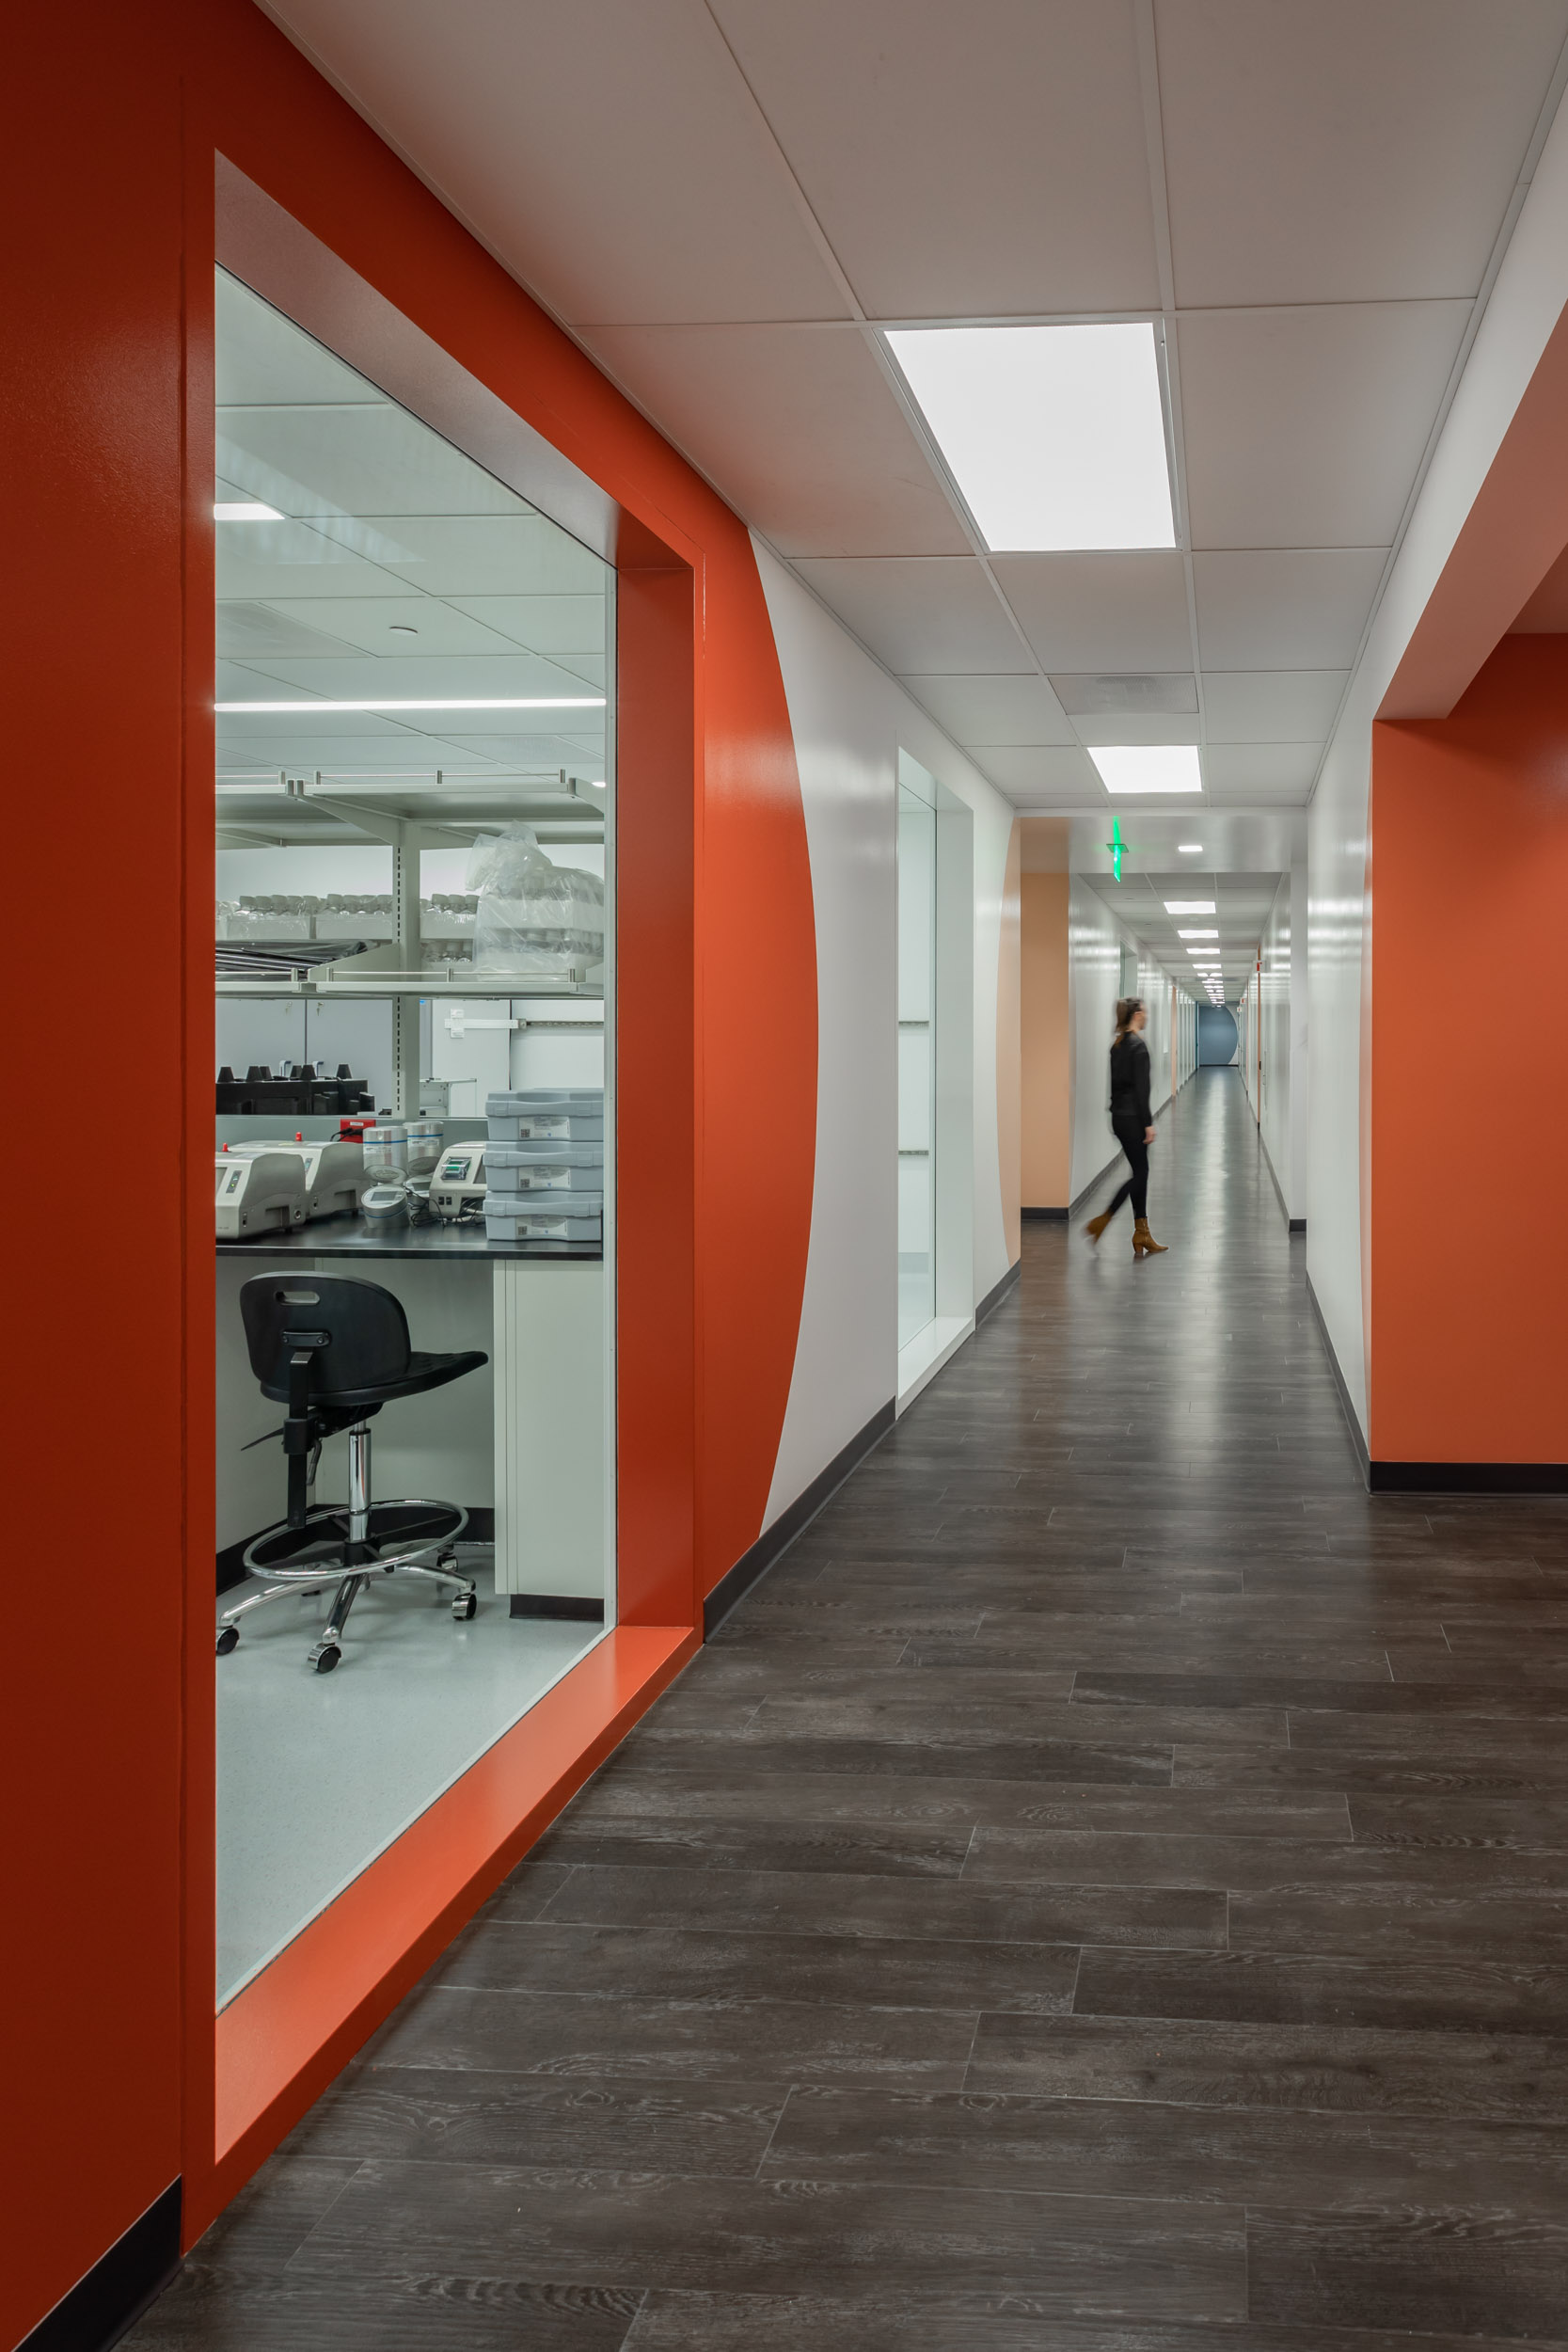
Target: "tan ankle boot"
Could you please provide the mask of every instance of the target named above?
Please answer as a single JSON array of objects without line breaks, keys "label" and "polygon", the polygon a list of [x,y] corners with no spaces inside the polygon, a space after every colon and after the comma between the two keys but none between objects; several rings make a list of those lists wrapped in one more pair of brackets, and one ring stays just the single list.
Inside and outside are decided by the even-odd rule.
[{"label": "tan ankle boot", "polygon": [[1085,1229],[1087,1237],[1092,1244],[1097,1244],[1111,1220],[1111,1213],[1107,1211],[1086,1221]]},{"label": "tan ankle boot", "polygon": [[1154,1240],[1147,1218],[1138,1218],[1135,1223],[1132,1240],[1134,1257],[1149,1254],[1163,1254],[1169,1248]]}]

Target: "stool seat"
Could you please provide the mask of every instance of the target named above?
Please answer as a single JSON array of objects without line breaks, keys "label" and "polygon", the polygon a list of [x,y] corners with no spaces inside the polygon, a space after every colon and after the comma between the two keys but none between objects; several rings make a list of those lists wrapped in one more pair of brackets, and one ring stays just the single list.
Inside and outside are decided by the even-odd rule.
[{"label": "stool seat", "polygon": [[[404,1370],[388,1374],[370,1386],[330,1390],[325,1400],[332,1414],[367,1415],[397,1398],[431,1391],[484,1366],[489,1358],[480,1350],[441,1353],[410,1350]],[[264,1379],[258,1384],[270,1401],[289,1402],[290,1387],[286,1376]]]}]

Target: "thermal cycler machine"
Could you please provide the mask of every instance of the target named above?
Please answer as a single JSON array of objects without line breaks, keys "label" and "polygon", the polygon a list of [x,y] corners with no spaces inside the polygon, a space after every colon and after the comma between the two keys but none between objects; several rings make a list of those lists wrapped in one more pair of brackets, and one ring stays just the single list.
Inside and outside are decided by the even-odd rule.
[{"label": "thermal cycler machine", "polygon": [[216,1231],[219,1238],[236,1238],[264,1232],[288,1230],[311,1219],[356,1213],[366,1184],[363,1148],[356,1140],[335,1137],[322,1141],[278,1140],[237,1144],[216,1150]]}]

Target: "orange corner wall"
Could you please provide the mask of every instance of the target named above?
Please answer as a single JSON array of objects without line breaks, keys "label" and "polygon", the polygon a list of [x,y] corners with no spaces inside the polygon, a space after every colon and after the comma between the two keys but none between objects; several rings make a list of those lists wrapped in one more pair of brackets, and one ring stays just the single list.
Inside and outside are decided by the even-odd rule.
[{"label": "orange corner wall", "polygon": [[1374,727],[1370,833],[1377,890],[1371,942],[1371,1088],[1370,1106],[1370,1453],[1375,1462],[1568,1463],[1568,1255],[1558,1243],[1568,1120],[1560,1037],[1560,943],[1568,885],[1568,638],[1507,637],[1447,721]]},{"label": "orange corner wall", "polygon": [[1024,1208],[1067,1208],[1070,1190],[1070,1035],[1069,992],[1069,877],[1066,873],[1024,872],[1021,878],[1022,1199]]},{"label": "orange corner wall", "polygon": [[8,1820],[3,2012],[8,2019],[0,2344],[16,2343],[182,2173],[202,2206],[214,2182],[211,1944],[212,1249],[205,1157],[211,1147],[211,313],[214,157],[229,159],[621,501],[625,524],[622,853],[621,1417],[626,1623],[689,1636],[705,1593],[759,1534],[793,1362],[809,1235],[816,1115],[816,955],[807,844],[783,687],[749,538],[737,519],[246,0],[84,1],[71,10],[29,10],[7,29],[12,107],[6,144],[7,330],[1,390],[14,739],[8,829],[13,964],[48,1001],[49,1060],[24,1081],[58,1121],[135,1120],[141,1173],[130,1224],[85,1219],[12,1255],[8,1452],[48,1526],[47,1572],[60,1597],[40,1615],[0,1725]]}]

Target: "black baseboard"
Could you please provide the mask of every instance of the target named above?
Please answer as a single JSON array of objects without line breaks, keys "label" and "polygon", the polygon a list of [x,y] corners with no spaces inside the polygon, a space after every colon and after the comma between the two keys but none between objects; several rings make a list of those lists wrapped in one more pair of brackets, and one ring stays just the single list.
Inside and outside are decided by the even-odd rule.
[{"label": "black baseboard", "polygon": [[104,2352],[120,2340],[172,2278],[179,2265],[182,2187],[177,2179],[123,2234],[22,2342],[17,2352]]},{"label": "black baseboard", "polygon": [[509,1596],[509,1615],[515,1619],[542,1619],[602,1624],[604,1620],[604,1601],[578,1597],[531,1593],[514,1593]]},{"label": "black baseboard", "polygon": [[1020,1213],[1022,1219],[1030,1220],[1066,1221],[1070,1214],[1068,1207],[1022,1206]]},{"label": "black baseboard", "polygon": [[1364,1482],[1370,1485],[1368,1448],[1342,1374],[1323,1313],[1312,1284],[1310,1274],[1305,1276],[1307,1295],[1319,1329],[1343,1416],[1356,1454],[1359,1470]]},{"label": "black baseboard", "polygon": [[1371,1492],[1467,1495],[1568,1495],[1568,1464],[1488,1462],[1472,1463],[1370,1461],[1367,1482]]},{"label": "black baseboard", "polygon": [[[242,1558],[245,1549],[255,1539],[254,1534],[219,1550],[216,1555],[216,1594],[222,1596],[247,1581]],[[493,1506],[473,1506],[468,1509],[467,1524],[459,1542],[493,1543],[495,1535],[495,1514]]]},{"label": "black baseboard", "polygon": [[1020,1281],[1022,1270],[1022,1258],[1012,1263],[1004,1275],[976,1305],[974,1318],[976,1329],[1002,1305]]},{"label": "black baseboard", "polygon": [[819,1513],[842,1483],[895,1423],[895,1400],[890,1398],[716,1584],[704,1602],[704,1637],[708,1640],[742,1599]]}]

